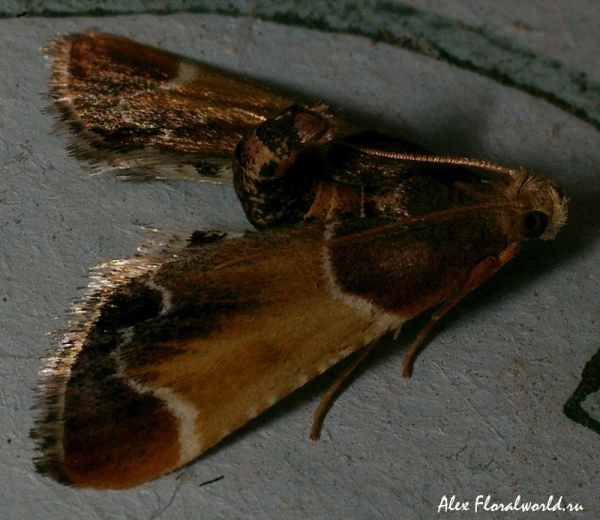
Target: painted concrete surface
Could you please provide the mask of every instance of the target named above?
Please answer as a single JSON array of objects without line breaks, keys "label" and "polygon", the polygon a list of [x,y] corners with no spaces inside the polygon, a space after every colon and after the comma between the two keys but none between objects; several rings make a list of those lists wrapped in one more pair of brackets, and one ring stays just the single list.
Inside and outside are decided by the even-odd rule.
[{"label": "painted concrete surface", "polygon": [[[3,338],[0,347],[0,518],[114,518],[434,518],[445,495],[470,505],[459,517],[505,518],[509,513],[474,512],[476,497],[491,495],[491,502],[508,504],[518,498],[545,504],[551,496],[584,506],[583,513],[528,513],[531,518],[597,518],[600,513],[598,434],[566,418],[561,409],[579,383],[584,365],[599,348],[600,225],[600,135],[592,126],[536,97],[439,61],[353,35],[334,35],[242,18],[183,14],[165,17],[151,16],[52,19],[28,18],[0,20],[0,328]],[[373,125],[412,139],[435,151],[482,158],[536,170],[561,182],[569,193],[571,213],[568,225],[553,243],[530,243],[515,261],[463,302],[439,326],[418,358],[412,380],[400,377],[402,355],[417,326],[408,326],[397,343],[387,337],[333,406],[319,442],[308,440],[313,411],[333,377],[328,375],[308,385],[183,470],[131,490],[102,492],[68,489],[36,474],[31,461],[34,446],[28,435],[35,414],[30,410],[40,360],[57,339],[49,334],[65,327],[69,303],[82,292],[87,270],[100,262],[132,255],[144,238],[143,228],[249,230],[231,187],[185,182],[118,183],[111,174],[88,177],[86,165],[68,156],[65,137],[52,134],[53,116],[43,113],[49,66],[38,49],[56,32],[76,32],[92,26],[293,88],[352,113]],[[597,76],[600,45],[589,26],[598,26],[600,18],[566,10],[549,19],[543,2],[520,9],[520,3],[504,2],[506,9],[471,9],[454,2],[457,19],[518,37],[520,44],[569,64],[591,76]],[[414,2],[426,9],[448,11],[436,2]]]}]

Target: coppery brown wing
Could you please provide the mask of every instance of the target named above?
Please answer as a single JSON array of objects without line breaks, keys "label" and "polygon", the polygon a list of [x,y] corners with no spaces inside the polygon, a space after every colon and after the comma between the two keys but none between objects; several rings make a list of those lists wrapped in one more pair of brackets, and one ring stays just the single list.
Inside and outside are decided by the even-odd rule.
[{"label": "coppery brown wing", "polygon": [[83,34],[59,36],[50,42],[46,51],[54,62],[50,85],[55,104],[74,136],[70,149],[75,156],[91,162],[100,170],[117,169],[153,168],[173,173],[179,166],[184,177],[195,177],[180,166],[188,165],[207,175],[217,173],[220,167],[230,167],[233,150],[243,135],[294,102],[292,98],[261,84],[119,36],[90,31]]}]

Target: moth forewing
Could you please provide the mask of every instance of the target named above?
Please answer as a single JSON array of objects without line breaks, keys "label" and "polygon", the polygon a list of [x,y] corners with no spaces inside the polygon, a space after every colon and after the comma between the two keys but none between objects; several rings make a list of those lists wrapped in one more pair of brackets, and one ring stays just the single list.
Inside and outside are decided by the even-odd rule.
[{"label": "moth forewing", "polygon": [[[258,82],[121,37],[92,30],[83,34],[61,35],[52,40],[44,50],[53,63],[50,92],[63,124],[73,133],[74,137],[69,148],[74,155],[92,163],[97,171],[122,170],[122,178],[129,180],[160,178],[180,178],[204,180],[231,180],[229,172],[234,150],[240,139],[258,125],[298,100]],[[347,133],[354,125],[343,118],[336,118],[335,124],[340,134]]]}]

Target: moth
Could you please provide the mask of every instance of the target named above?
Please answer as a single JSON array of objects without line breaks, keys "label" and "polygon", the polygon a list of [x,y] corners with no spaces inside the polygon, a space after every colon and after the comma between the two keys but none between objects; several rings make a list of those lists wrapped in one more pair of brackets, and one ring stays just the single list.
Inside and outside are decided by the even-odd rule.
[{"label": "moth", "polygon": [[316,438],[331,396],[381,336],[427,310],[432,314],[406,353],[403,373],[409,377],[419,344],[438,319],[516,255],[524,239],[552,239],[566,220],[567,203],[561,186],[536,174],[479,160],[439,156],[406,141],[369,130],[332,112],[324,103],[308,103],[255,82],[118,36],[93,32],[56,37],[45,50],[53,61],[50,90],[63,124],[74,137],[69,151],[101,170],[121,170],[127,179],[168,178],[232,181],[241,205],[256,231],[240,234],[217,231],[159,235],[134,258],[104,263],[93,270],[86,297],[73,305],[71,323],[59,347],[48,355],[39,377],[40,415],[31,434],[40,443],[36,469],[62,483],[78,487],[127,488],[158,477],[184,465],[290,393],[351,354],[355,355],[325,396],[316,413],[311,436]]}]

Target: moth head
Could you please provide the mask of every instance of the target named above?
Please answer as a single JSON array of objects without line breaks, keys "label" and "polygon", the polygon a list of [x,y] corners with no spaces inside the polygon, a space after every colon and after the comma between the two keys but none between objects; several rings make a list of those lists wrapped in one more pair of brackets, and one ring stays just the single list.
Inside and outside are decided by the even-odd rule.
[{"label": "moth head", "polygon": [[567,214],[567,199],[564,195],[562,187],[553,181],[534,174],[520,170],[514,172],[506,193],[510,206],[514,208],[519,215],[516,224],[518,233],[524,238],[540,238],[544,240],[553,239],[566,220]]}]

